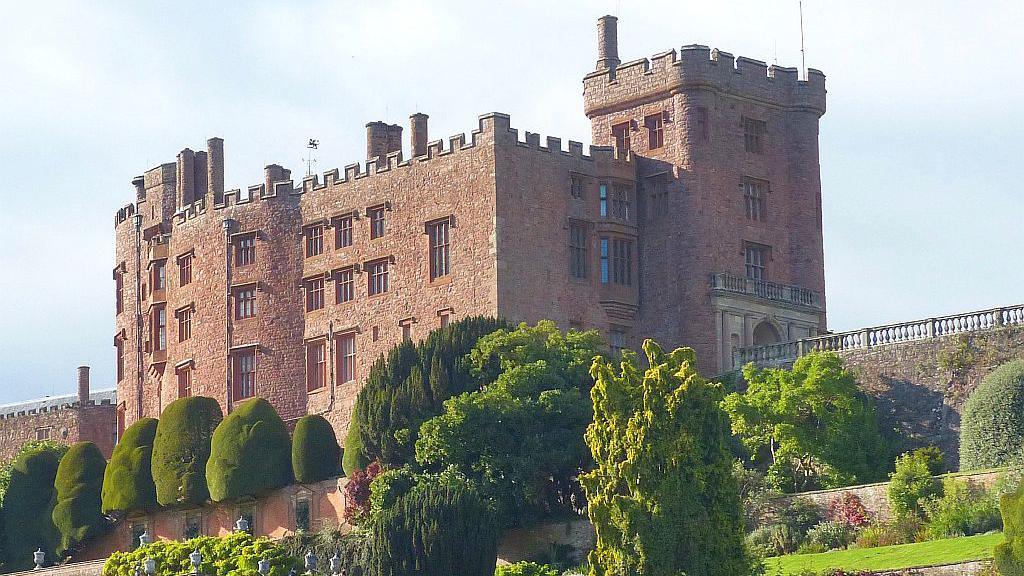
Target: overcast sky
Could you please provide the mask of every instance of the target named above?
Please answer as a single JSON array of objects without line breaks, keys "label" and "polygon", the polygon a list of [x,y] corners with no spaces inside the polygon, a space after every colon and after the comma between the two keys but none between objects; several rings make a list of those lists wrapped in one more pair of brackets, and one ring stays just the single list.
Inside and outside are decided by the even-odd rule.
[{"label": "overcast sky", "polygon": [[[93,2],[77,0],[68,2],[9,2],[3,8],[7,26],[0,38],[0,165],[6,181],[0,190],[0,403],[74,391],[76,365],[93,366],[93,388],[113,387],[113,215],[133,198],[132,177],[215,135],[224,138],[228,189],[261,182],[263,165],[278,162],[301,174],[307,138],[320,139],[318,172],[363,159],[366,122],[379,119],[405,124],[412,111],[429,113],[432,139],[472,130],[480,113],[509,112],[516,128],[589,143],[590,128],[582,112],[582,76],[595,67],[597,17],[607,12],[619,16],[620,57],[626,61],[695,42],[783,66],[800,66],[800,36],[797,0],[640,1],[420,2]],[[1024,154],[1024,1],[804,1],[807,65],[825,71],[829,96],[820,136],[829,326],[838,330],[1024,302],[1022,158]]]}]

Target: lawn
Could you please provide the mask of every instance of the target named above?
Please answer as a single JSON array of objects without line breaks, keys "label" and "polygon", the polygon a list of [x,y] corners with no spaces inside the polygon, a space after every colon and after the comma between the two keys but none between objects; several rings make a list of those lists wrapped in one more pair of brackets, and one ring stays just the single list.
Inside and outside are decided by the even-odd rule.
[{"label": "lawn", "polygon": [[1003,540],[1002,532],[886,547],[841,550],[817,554],[789,555],[765,559],[766,576],[779,576],[794,575],[806,570],[817,572],[830,568],[841,568],[845,570],[887,570],[948,564],[992,558],[992,549]]}]

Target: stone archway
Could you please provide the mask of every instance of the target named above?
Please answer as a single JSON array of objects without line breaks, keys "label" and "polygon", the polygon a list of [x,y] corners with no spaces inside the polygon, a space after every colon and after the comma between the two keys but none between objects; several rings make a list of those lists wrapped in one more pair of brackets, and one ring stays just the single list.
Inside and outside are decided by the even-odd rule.
[{"label": "stone archway", "polygon": [[781,342],[782,338],[777,329],[769,320],[764,320],[755,326],[752,337],[752,345],[759,346]]}]

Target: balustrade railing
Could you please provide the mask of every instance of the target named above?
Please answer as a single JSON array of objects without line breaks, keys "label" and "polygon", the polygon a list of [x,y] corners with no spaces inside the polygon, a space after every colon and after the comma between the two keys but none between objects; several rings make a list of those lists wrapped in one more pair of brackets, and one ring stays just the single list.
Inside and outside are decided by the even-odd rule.
[{"label": "balustrade railing", "polygon": [[820,308],[820,299],[818,293],[802,287],[793,285],[779,284],[772,282],[747,278],[725,273],[721,273],[711,276],[711,289],[756,296],[762,298],[775,301],[791,303],[809,307]]},{"label": "balustrade railing", "polygon": [[839,351],[861,349],[985,330],[1013,325],[1024,325],[1024,304],[961,314],[874,327],[853,331],[821,335],[790,342],[740,348],[735,350],[733,356],[734,369],[751,362],[760,365],[775,365],[788,363],[811,351]]}]

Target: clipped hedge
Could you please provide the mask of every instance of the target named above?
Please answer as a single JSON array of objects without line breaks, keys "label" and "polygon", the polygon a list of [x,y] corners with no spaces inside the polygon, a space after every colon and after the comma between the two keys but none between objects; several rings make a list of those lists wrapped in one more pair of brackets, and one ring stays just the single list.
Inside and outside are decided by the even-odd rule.
[{"label": "clipped hedge", "polygon": [[264,398],[253,398],[238,405],[217,427],[213,434],[210,457],[206,467],[206,479],[211,499],[217,502],[231,501],[254,495],[289,484],[292,479],[291,452],[291,441],[286,426],[272,405]]},{"label": "clipped hedge", "polygon": [[340,470],[341,449],[332,426],[322,415],[307,415],[298,420],[293,433],[291,455],[294,478],[298,483],[313,483],[336,476]]},{"label": "clipped hedge", "polygon": [[970,470],[997,467],[1019,462],[1024,444],[1024,360],[1015,360],[1002,365],[986,376],[970,396],[965,404],[961,420],[960,447],[960,470]]},{"label": "clipped hedge", "polygon": [[994,563],[1000,576],[1024,576],[1024,485],[1016,493],[1003,495],[1000,502],[1000,509],[1005,540],[994,548]]},{"label": "clipped hedge", "polygon": [[257,563],[264,558],[271,564],[268,576],[287,576],[291,571],[302,572],[302,562],[289,554],[284,548],[265,537],[255,537],[243,532],[221,537],[203,536],[185,541],[160,540],[130,552],[114,552],[103,566],[102,576],[134,576],[137,568],[148,558],[156,560],[156,574],[161,575],[181,575],[194,573],[188,557],[195,550],[199,550],[203,559],[199,572],[205,576],[260,576],[257,570]]},{"label": "clipped hedge", "polygon": [[343,471],[346,477],[352,476],[356,471],[365,469],[370,463],[362,444],[359,427],[359,420],[353,417],[350,421],[342,457],[342,463]]},{"label": "clipped hedge", "polygon": [[107,513],[118,511],[126,512],[151,510],[157,506],[156,489],[152,474],[152,453],[158,425],[158,420],[151,418],[143,418],[126,429],[114,449],[103,478],[102,493],[102,512]]},{"label": "clipped hedge", "polygon": [[152,455],[152,475],[155,486],[157,502],[164,506],[183,504],[199,505],[209,500],[209,491],[206,481],[206,468],[210,454],[213,432],[222,419],[222,413],[219,404],[212,398],[196,396],[178,399],[170,403],[164,410],[157,426]]},{"label": "clipped hedge", "polygon": [[52,513],[53,524],[60,533],[60,542],[56,552],[57,557],[63,557],[75,549],[83,542],[101,533],[107,528],[108,524],[101,510],[102,499],[101,495],[106,461],[97,446],[91,442],[80,442],[73,445],[60,461],[54,481],[55,503]]},{"label": "clipped hedge", "polygon": [[54,484],[62,452],[45,447],[40,447],[21,454],[15,461],[10,474],[10,481],[2,507],[2,513],[4,525],[6,562],[4,568],[8,571],[27,569],[33,567],[32,554],[39,547],[47,554],[47,559],[52,560],[60,541],[60,533],[54,524],[52,516],[54,504]]}]

